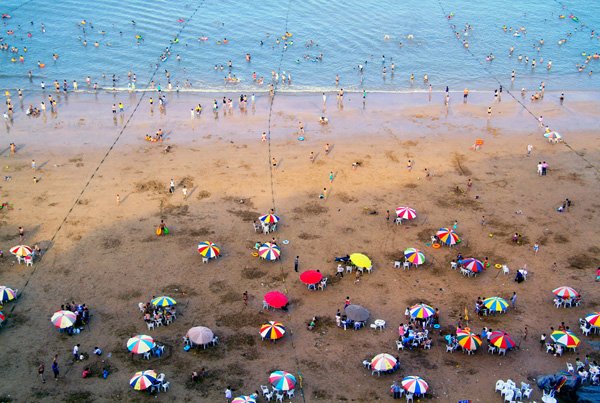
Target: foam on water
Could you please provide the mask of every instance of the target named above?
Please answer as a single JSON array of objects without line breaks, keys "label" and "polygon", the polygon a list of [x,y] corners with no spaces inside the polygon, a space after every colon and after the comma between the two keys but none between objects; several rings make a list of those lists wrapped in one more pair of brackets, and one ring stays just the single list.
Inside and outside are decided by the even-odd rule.
[{"label": "foam on water", "polygon": [[[144,88],[159,63],[159,70],[155,82],[167,86],[164,70],[170,71],[173,86],[189,81],[195,91],[264,91],[279,63],[287,19],[288,30],[294,34],[284,54],[281,69],[292,76],[292,85],[281,86],[280,90],[317,92],[335,89],[335,76],[339,73],[341,86],[347,90],[392,91],[422,91],[428,87],[421,79],[426,73],[434,87],[489,89],[497,87],[494,76],[509,85],[511,70],[515,70],[517,77],[514,87],[534,88],[543,80],[549,90],[598,89],[598,78],[588,75],[589,70],[600,70],[600,60],[592,60],[582,74],[574,66],[585,61],[581,53],[600,52],[600,41],[598,35],[592,37],[591,30],[600,26],[600,3],[568,1],[535,0],[525,3],[512,0],[499,3],[493,0],[440,2],[411,0],[400,3],[377,3],[349,0],[342,2],[303,1],[287,2],[268,0],[260,2],[223,2],[208,0],[194,3],[132,0],[128,1],[100,0],[92,3],[70,0],[57,2],[8,0],[1,4],[0,13],[11,13],[12,19],[2,19],[1,41],[19,48],[19,55],[25,56],[25,63],[12,63],[10,59],[16,55],[8,51],[0,52],[0,88],[38,89],[41,79],[49,86],[53,80],[78,80],[81,89],[88,75],[102,87],[112,87],[111,74],[119,76],[118,88],[126,88],[128,70],[137,73],[137,89]],[[454,36],[450,24],[461,30],[467,22],[474,27],[464,39],[468,39],[473,57]],[[183,25],[178,19],[188,22],[168,59],[162,63],[159,57]],[[229,59],[233,64],[232,73],[242,80],[237,84],[224,84]],[[512,28],[526,27],[527,33],[517,38],[501,29],[504,24]],[[537,69],[516,60],[519,54],[538,61]],[[266,80],[260,88],[252,80],[253,71]],[[388,72],[384,78],[382,72],[384,54]],[[365,66],[362,80],[357,68],[359,63]],[[484,59],[491,52],[497,57],[489,63]],[[510,46],[515,46],[513,58],[507,57]],[[191,21],[186,20],[199,5],[199,10]],[[545,67],[548,60],[552,60],[553,68],[549,72]],[[579,23],[568,18],[571,12],[579,18]],[[33,70],[34,78],[31,82],[27,77],[28,70]],[[37,61],[46,62],[46,68],[38,69]],[[224,71],[214,69],[214,64],[226,66]],[[245,53],[253,55],[250,63],[245,61]],[[442,10],[455,16],[448,21]],[[317,44],[311,47],[304,46],[310,39]],[[396,65],[395,74],[391,75],[391,61]],[[324,61],[313,61],[322,52]],[[138,44],[135,35],[140,35],[145,39]],[[567,39],[567,43],[559,47],[559,39]],[[51,59],[54,52],[60,56],[56,62]],[[230,43],[216,44],[225,37]],[[544,39],[544,45],[536,49],[540,39]],[[416,76],[413,83],[409,79],[412,72]],[[81,43],[85,37],[88,43],[86,48]],[[43,22],[47,32],[40,32]],[[205,35],[208,41],[199,41]]]}]

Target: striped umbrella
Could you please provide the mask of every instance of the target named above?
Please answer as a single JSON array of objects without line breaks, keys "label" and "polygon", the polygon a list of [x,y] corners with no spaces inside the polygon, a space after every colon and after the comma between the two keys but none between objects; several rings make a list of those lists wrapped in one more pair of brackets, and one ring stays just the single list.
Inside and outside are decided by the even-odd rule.
[{"label": "striped umbrella", "polygon": [[428,389],[428,385],[426,381],[421,378],[417,376],[406,376],[402,381],[402,386],[407,393],[411,393],[417,395],[422,395],[426,393]]},{"label": "striped umbrella", "polygon": [[478,273],[482,272],[484,268],[484,264],[481,261],[474,258],[467,258],[462,261],[462,265],[463,265],[465,269],[469,270],[474,273]]},{"label": "striped umbrella", "polygon": [[277,215],[271,214],[265,214],[267,215],[260,216],[259,219],[262,222],[266,224],[273,224],[277,223],[280,219]]},{"label": "striped umbrella", "polygon": [[356,266],[361,268],[365,268],[372,267],[372,263],[368,256],[365,255],[360,253],[354,253],[350,255],[350,261]]},{"label": "striped umbrella", "polygon": [[10,301],[16,299],[17,296],[16,292],[12,289],[8,287],[4,286],[0,286],[0,302]]},{"label": "striped umbrella", "polygon": [[263,340],[266,339],[272,340],[276,340],[282,337],[285,333],[285,328],[282,323],[273,321],[269,321],[268,323],[262,325],[260,329],[260,334]]},{"label": "striped umbrella", "polygon": [[436,235],[440,240],[443,243],[449,246],[451,246],[456,244],[461,241],[460,240],[459,236],[451,229],[445,228],[441,228],[437,231]]},{"label": "striped umbrella", "polygon": [[285,306],[288,302],[289,301],[287,296],[281,292],[277,291],[269,291],[271,292],[267,292],[264,296],[264,301],[270,306],[274,308],[281,308]]},{"label": "striped umbrella", "polygon": [[3,323],[6,319],[6,317],[4,313],[0,311],[0,323]]},{"label": "striped umbrella", "polygon": [[580,340],[575,334],[570,331],[554,331],[551,336],[555,343],[559,344],[567,348],[575,348],[580,344]]},{"label": "striped umbrella", "polygon": [[32,248],[26,245],[18,245],[11,248],[10,247],[10,251],[13,255],[22,257],[30,255],[33,251]]},{"label": "striped umbrella", "polygon": [[490,342],[495,346],[499,348],[506,349],[513,348],[516,344],[512,338],[507,333],[500,331],[493,331],[490,336]]},{"label": "striped umbrella", "polygon": [[393,370],[396,366],[397,362],[396,358],[389,354],[385,353],[382,353],[375,356],[371,361],[371,366],[372,370],[383,371]]},{"label": "striped umbrella", "polygon": [[411,263],[416,265],[420,265],[424,263],[425,261],[425,257],[423,253],[418,249],[413,248],[409,248],[404,251],[404,255],[407,261]]},{"label": "striped umbrella", "polygon": [[432,307],[426,304],[420,303],[410,308],[410,314],[412,318],[419,319],[426,319],[435,314],[435,309]]},{"label": "striped umbrella", "polygon": [[505,299],[498,297],[489,297],[491,298],[486,298],[483,302],[485,307],[491,311],[498,312],[504,312],[508,307],[508,303]]},{"label": "striped umbrella", "polygon": [[566,299],[574,298],[579,296],[579,294],[576,290],[571,287],[566,286],[562,286],[552,290],[555,295],[560,297]]},{"label": "striped umbrella", "polygon": [[256,403],[256,399],[254,397],[250,396],[243,395],[238,397],[237,397],[232,400],[232,403]]},{"label": "striped umbrella", "polygon": [[562,135],[559,133],[555,131],[550,131],[552,132],[546,132],[544,135],[545,138],[558,140],[562,139]]},{"label": "striped umbrella", "polygon": [[456,335],[459,345],[464,349],[473,351],[477,349],[483,343],[480,337],[469,331],[459,330]]},{"label": "striped umbrella", "polygon": [[219,256],[220,254],[220,249],[217,245],[210,241],[204,241],[198,244],[198,251],[200,255],[209,259],[215,258]]},{"label": "striped umbrella", "polygon": [[137,354],[141,354],[145,353],[149,351],[154,347],[155,343],[152,337],[147,335],[137,335],[127,340],[127,347],[130,352]]},{"label": "striped umbrella", "polygon": [[305,284],[309,284],[307,285],[319,283],[322,279],[323,277],[322,273],[319,272],[315,270],[308,270],[300,274],[300,280]]},{"label": "striped umbrella", "polygon": [[397,208],[396,209],[396,213],[399,218],[409,220],[416,218],[416,211],[413,209],[409,207],[399,207]]},{"label": "striped umbrella", "polygon": [[76,314],[70,311],[61,310],[56,312],[55,312],[51,318],[51,322],[53,323],[55,327],[63,329],[73,326],[76,321]]},{"label": "striped umbrella", "polygon": [[165,307],[174,305],[177,303],[176,300],[171,297],[167,296],[159,296],[161,297],[154,298],[151,302],[154,306]]},{"label": "striped umbrella", "polygon": [[268,242],[265,243],[259,247],[259,256],[264,259],[273,261],[278,259],[281,255],[281,251],[279,247],[275,244]]},{"label": "striped umbrella", "polygon": [[590,314],[588,314],[585,318],[585,320],[593,326],[598,327],[600,327],[600,312],[594,312]]},{"label": "striped umbrella", "polygon": [[270,374],[269,380],[272,386],[276,389],[280,391],[284,391],[291,390],[295,388],[296,380],[295,376],[285,371],[275,371]]},{"label": "striped umbrella", "polygon": [[134,376],[130,380],[130,386],[137,390],[144,390],[148,388],[154,384],[158,382],[157,379],[157,375],[155,371],[151,370],[142,371],[136,372]]}]

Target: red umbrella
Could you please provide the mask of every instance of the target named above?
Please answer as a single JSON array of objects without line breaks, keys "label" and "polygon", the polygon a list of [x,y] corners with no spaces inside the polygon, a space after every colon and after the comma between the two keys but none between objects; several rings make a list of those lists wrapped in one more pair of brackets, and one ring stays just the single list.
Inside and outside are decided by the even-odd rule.
[{"label": "red umbrella", "polygon": [[288,303],[288,299],[286,295],[278,291],[271,291],[267,293],[266,293],[264,297],[265,302],[270,306],[274,308],[281,308],[287,304]]},{"label": "red umbrella", "polygon": [[319,283],[322,280],[323,276],[321,273],[315,270],[310,270],[303,272],[300,276],[300,280],[307,285]]}]

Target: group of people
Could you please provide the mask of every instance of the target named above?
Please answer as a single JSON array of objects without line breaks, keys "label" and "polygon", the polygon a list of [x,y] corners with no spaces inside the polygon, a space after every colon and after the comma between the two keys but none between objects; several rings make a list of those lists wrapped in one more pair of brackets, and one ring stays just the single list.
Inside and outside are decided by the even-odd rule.
[{"label": "group of people", "polygon": [[72,302],[61,305],[61,310],[73,312],[76,316],[76,319],[73,325],[65,329],[68,334],[71,335],[78,333],[83,327],[89,323],[91,314],[90,316],[89,308],[84,304],[76,304],[73,300]]},{"label": "group of people", "polygon": [[155,142],[162,142],[164,134],[162,129],[159,129],[154,136],[152,136],[148,134],[145,135],[145,139],[146,141]]},{"label": "group of people", "polygon": [[432,344],[432,339],[429,335],[429,329],[426,329],[427,323],[432,323],[434,321],[422,320],[420,324],[414,320],[407,324],[401,323],[398,330],[399,334],[398,340],[402,343],[403,348],[412,349],[416,347],[420,347],[424,349],[429,349]]},{"label": "group of people", "polygon": [[140,306],[140,309],[143,309],[143,318],[146,323],[149,324],[151,323],[155,325],[167,325],[171,323],[176,319],[176,306],[160,307],[156,306],[149,302]]}]

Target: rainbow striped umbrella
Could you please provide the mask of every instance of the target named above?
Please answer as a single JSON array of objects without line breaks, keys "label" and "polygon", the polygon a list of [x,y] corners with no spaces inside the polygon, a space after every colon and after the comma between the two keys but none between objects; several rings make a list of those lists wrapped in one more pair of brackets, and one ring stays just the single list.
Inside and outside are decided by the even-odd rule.
[{"label": "rainbow striped umbrella", "polygon": [[265,243],[259,247],[259,256],[264,259],[272,261],[276,260],[280,257],[281,253],[280,247],[275,244],[268,242],[267,242]]},{"label": "rainbow striped umbrella", "polygon": [[256,399],[254,397],[245,395],[244,395],[237,397],[232,400],[232,403],[256,403]]},{"label": "rainbow striped umbrella", "polygon": [[217,245],[210,241],[204,241],[198,244],[198,251],[202,256],[207,258],[210,259],[218,257],[220,254],[220,249]]},{"label": "rainbow striped umbrella", "polygon": [[406,376],[402,381],[402,386],[407,393],[411,393],[417,395],[422,395],[426,393],[428,389],[428,385],[426,381],[421,378],[417,376]]},{"label": "rainbow striped umbrella", "polygon": [[397,362],[396,358],[389,354],[385,353],[382,353],[375,356],[371,361],[371,369],[379,371],[386,371],[394,369],[396,366]]},{"label": "rainbow striped umbrella", "polygon": [[399,207],[397,208],[396,209],[396,213],[399,218],[409,220],[416,218],[416,211],[413,209],[409,207]]},{"label": "rainbow striped umbrella", "polygon": [[516,344],[512,338],[507,333],[500,331],[493,331],[490,336],[490,342],[495,346],[499,348],[506,349],[513,348]]},{"label": "rainbow striped umbrella", "polygon": [[18,245],[11,248],[10,247],[10,251],[13,255],[22,257],[30,255],[33,251],[32,248],[26,245]]},{"label": "rainbow striped umbrella", "polygon": [[266,224],[273,224],[277,223],[280,219],[277,215],[271,214],[265,214],[267,215],[260,216],[259,219],[262,222]]},{"label": "rainbow striped umbrella", "polygon": [[4,313],[0,311],[0,323],[3,323],[6,319],[6,317]]},{"label": "rainbow striped umbrella", "polygon": [[467,258],[462,261],[462,265],[463,265],[465,269],[469,270],[474,273],[478,273],[482,272],[484,268],[484,264],[481,261],[474,258]]},{"label": "rainbow striped umbrella", "polygon": [[570,331],[554,331],[551,336],[555,343],[559,344],[567,348],[575,348],[580,344],[580,340],[575,334]]},{"label": "rainbow striped umbrella", "polygon": [[151,302],[154,306],[165,307],[174,305],[177,303],[176,300],[171,297],[167,296],[159,296],[161,297],[154,298]]},{"label": "rainbow striped umbrella", "polygon": [[600,312],[594,312],[590,314],[588,314],[585,318],[585,320],[593,326],[598,327],[600,327]]},{"label": "rainbow striped umbrella", "polygon": [[555,295],[560,297],[566,299],[574,298],[579,296],[579,294],[576,290],[571,287],[566,286],[562,286],[552,290]]},{"label": "rainbow striped umbrella", "polygon": [[491,298],[486,298],[483,302],[484,306],[491,311],[498,312],[504,312],[508,307],[508,303],[505,299],[498,297],[489,297]]},{"label": "rainbow striped umbrella", "polygon": [[53,323],[55,327],[62,329],[67,328],[73,326],[76,321],[76,314],[70,311],[62,310],[55,312],[51,318],[51,322]]},{"label": "rainbow striped umbrella", "polygon": [[404,251],[404,255],[407,261],[411,263],[416,265],[420,265],[424,263],[425,261],[425,257],[423,253],[418,249],[413,248],[409,248]]},{"label": "rainbow striped umbrella", "polygon": [[562,135],[559,133],[555,131],[550,131],[552,132],[546,132],[544,135],[545,138],[558,140],[562,139]]},{"label": "rainbow striped umbrella", "polygon": [[145,353],[149,351],[154,347],[155,343],[152,337],[147,335],[137,335],[127,340],[127,347],[130,352],[137,354],[141,354]]},{"label": "rainbow striped umbrella", "polygon": [[295,376],[285,371],[275,371],[270,374],[269,380],[272,386],[276,389],[280,391],[284,391],[291,390],[295,388],[296,380]]},{"label": "rainbow striped umbrella", "polygon": [[0,302],[10,301],[15,299],[18,297],[17,296],[16,292],[12,289],[8,287],[4,286],[0,286]]},{"label": "rainbow striped umbrella", "polygon": [[134,376],[130,380],[130,386],[137,390],[144,390],[148,388],[154,384],[158,382],[157,379],[157,375],[155,371],[151,370],[142,371],[136,372]]},{"label": "rainbow striped umbrella", "polygon": [[460,238],[459,237],[452,229],[446,228],[441,228],[437,231],[436,235],[440,240],[443,243],[449,246],[455,245],[456,244],[460,242]]},{"label": "rainbow striped umbrella", "polygon": [[436,310],[432,307],[426,304],[420,303],[410,308],[410,314],[412,318],[419,319],[426,319],[434,315]]},{"label": "rainbow striped umbrella", "polygon": [[282,323],[273,321],[269,321],[268,323],[262,325],[260,329],[260,334],[263,340],[266,339],[272,340],[276,340],[282,337],[285,333],[285,328]]},{"label": "rainbow striped umbrella", "polygon": [[463,330],[459,330],[456,335],[458,343],[463,349],[472,351],[476,350],[480,345],[481,347],[482,342],[481,338],[472,332]]}]

